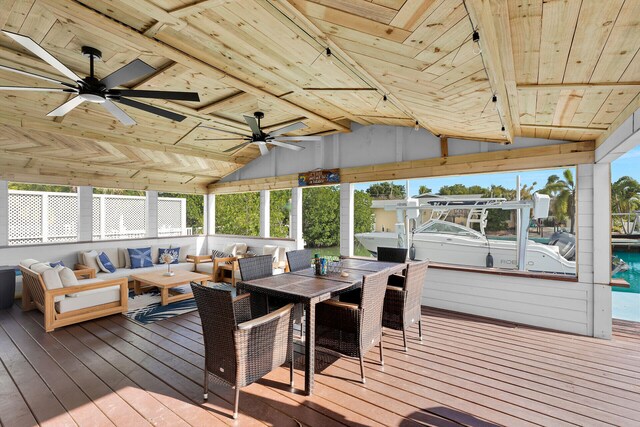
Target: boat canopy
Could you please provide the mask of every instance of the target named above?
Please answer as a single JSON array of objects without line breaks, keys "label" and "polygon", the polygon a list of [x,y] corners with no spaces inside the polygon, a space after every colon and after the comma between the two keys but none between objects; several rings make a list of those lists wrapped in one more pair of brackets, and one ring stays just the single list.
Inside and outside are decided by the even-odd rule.
[{"label": "boat canopy", "polygon": [[484,239],[484,236],[480,233],[470,228],[450,222],[439,220],[431,220],[416,229],[413,233],[434,233],[468,237],[479,239]]}]

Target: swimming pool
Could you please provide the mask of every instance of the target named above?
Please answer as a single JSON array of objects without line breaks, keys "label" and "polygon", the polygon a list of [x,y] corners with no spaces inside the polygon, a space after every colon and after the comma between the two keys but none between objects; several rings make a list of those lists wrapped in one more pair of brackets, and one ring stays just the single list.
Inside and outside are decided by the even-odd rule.
[{"label": "swimming pool", "polygon": [[640,252],[633,252],[613,251],[614,255],[619,257],[628,264],[629,268],[627,271],[618,273],[613,277],[624,279],[630,284],[630,288],[626,288],[612,287],[612,316],[613,318],[640,322]]}]

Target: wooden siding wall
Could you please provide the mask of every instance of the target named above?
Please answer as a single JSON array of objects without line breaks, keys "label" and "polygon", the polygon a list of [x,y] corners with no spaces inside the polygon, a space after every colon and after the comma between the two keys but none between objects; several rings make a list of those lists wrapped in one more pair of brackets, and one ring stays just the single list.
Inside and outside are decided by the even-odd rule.
[{"label": "wooden siding wall", "polygon": [[593,285],[588,283],[567,282],[486,274],[431,268],[428,273],[428,279],[424,287],[422,305],[456,311],[557,330],[584,335],[593,335]]}]

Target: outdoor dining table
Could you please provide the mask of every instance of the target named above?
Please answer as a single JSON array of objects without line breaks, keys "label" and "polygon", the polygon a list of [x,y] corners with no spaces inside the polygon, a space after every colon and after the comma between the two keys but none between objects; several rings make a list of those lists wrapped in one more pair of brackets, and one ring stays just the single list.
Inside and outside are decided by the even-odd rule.
[{"label": "outdoor dining table", "polygon": [[349,274],[346,278],[337,273],[330,273],[324,276],[317,276],[312,268],[237,283],[238,290],[262,294],[268,296],[282,298],[293,302],[305,304],[305,391],[307,395],[312,395],[314,386],[315,348],[315,316],[316,304],[341,294],[361,287],[363,275],[389,269],[389,275],[401,271],[405,265],[396,263],[351,259],[344,259],[343,264],[343,270]]}]

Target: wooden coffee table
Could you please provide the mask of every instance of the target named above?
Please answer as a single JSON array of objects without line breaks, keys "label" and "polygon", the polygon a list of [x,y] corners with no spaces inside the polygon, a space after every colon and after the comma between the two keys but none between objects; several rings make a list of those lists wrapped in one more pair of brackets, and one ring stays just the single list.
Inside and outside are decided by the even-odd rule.
[{"label": "wooden coffee table", "polygon": [[161,293],[161,305],[165,306],[170,303],[192,298],[193,292],[183,293],[174,292],[172,288],[195,282],[205,285],[211,277],[209,275],[179,270],[175,270],[173,276],[164,276],[165,271],[161,271],[131,275],[134,283],[134,291],[136,295],[139,295],[143,286],[157,287]]}]

